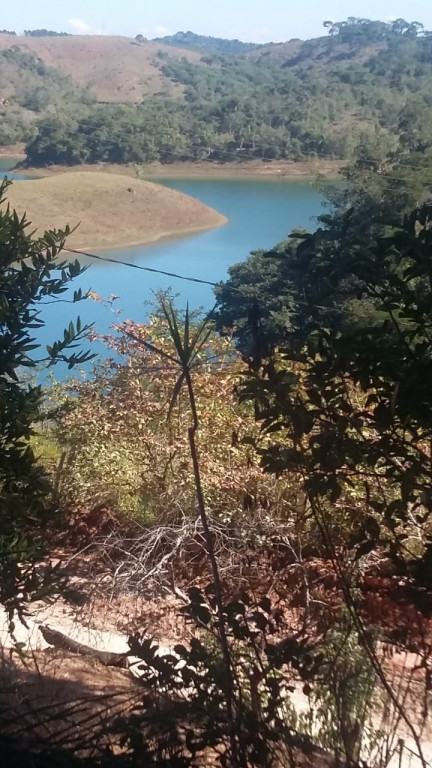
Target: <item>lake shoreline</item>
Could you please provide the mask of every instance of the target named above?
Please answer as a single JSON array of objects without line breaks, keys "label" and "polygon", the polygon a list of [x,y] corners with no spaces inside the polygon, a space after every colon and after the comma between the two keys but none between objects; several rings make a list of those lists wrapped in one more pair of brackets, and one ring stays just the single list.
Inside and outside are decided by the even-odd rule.
[{"label": "lake shoreline", "polygon": [[330,180],[337,179],[343,163],[338,160],[318,160],[296,162],[278,161],[267,162],[255,161],[234,163],[208,163],[204,162],[190,163],[176,163],[168,164],[154,163],[149,165],[87,164],[72,166],[55,165],[42,167],[28,167],[23,163],[18,164],[17,169],[30,177],[44,177],[71,172],[99,172],[110,174],[114,173],[136,178],[149,179],[177,178],[204,180],[208,179],[265,181],[266,180],[299,180],[308,181],[313,180],[320,176]]},{"label": "lake shoreline", "polygon": [[[129,241],[125,240],[118,244],[81,246],[75,250],[79,252],[75,254],[78,259],[81,253],[87,263],[92,263],[92,256],[91,251],[102,256],[104,252],[119,251],[125,251],[135,249],[141,246],[145,246],[155,244],[161,244],[165,242],[180,240],[195,235],[207,232],[225,226],[229,223],[229,218],[220,214],[224,220],[213,225],[207,225],[188,228],[177,232],[169,232],[158,234],[146,240],[133,240]],[[86,256],[86,252],[91,255]]]},{"label": "lake shoreline", "polygon": [[19,159],[26,159],[26,154],[24,150],[24,145],[18,144],[14,144],[16,145],[11,145],[0,147],[0,158],[4,159],[8,159],[10,158],[14,160]]},{"label": "lake shoreline", "polygon": [[[210,180],[202,181],[194,179],[189,181],[179,180],[167,181],[167,186],[195,198],[228,218],[227,224],[192,236],[169,238],[143,246],[114,249],[90,250],[100,260],[78,255],[78,260],[92,266],[75,281],[73,288],[86,294],[90,290],[105,300],[114,294],[119,297],[112,308],[98,302],[84,301],[76,309],[83,323],[94,323],[99,334],[110,334],[112,322],[129,319],[145,323],[159,291],[170,291],[179,309],[188,308],[206,313],[214,306],[214,294],[210,283],[219,283],[226,280],[229,268],[234,264],[246,260],[251,251],[272,249],[276,244],[286,239],[293,229],[310,229],[314,218],[322,212],[323,195],[313,185],[303,181],[263,182]],[[67,326],[71,318],[71,304],[56,302],[43,308],[46,328],[38,337],[43,345],[52,343],[52,328]],[[82,237],[80,244],[83,248],[93,241],[88,237]],[[126,179],[126,187],[135,186],[133,179]],[[64,251],[61,258],[76,258]],[[133,264],[134,268],[124,266],[124,262]],[[167,227],[161,227],[160,232],[167,232]],[[104,357],[111,353],[104,351]]]},{"label": "lake shoreline", "polygon": [[35,231],[41,235],[44,231],[54,229],[63,230],[66,220],[72,230],[67,238],[67,247],[77,251],[91,252],[95,250],[114,251],[156,243],[163,240],[186,237],[226,225],[229,219],[223,214],[193,197],[164,185],[120,175],[97,173],[79,172],[57,175],[38,179],[19,181],[8,190],[7,197],[11,207],[21,215],[25,212]]}]

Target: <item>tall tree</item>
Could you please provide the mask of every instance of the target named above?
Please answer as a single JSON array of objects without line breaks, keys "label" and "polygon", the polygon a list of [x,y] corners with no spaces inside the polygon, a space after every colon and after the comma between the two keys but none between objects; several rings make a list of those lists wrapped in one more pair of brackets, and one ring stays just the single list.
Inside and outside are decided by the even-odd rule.
[{"label": "tall tree", "polygon": [[[381,544],[395,563],[425,591],[431,588],[432,537],[430,533],[432,454],[432,397],[432,206],[427,204],[398,219],[384,221],[380,218],[352,226],[353,211],[324,219],[316,232],[298,237],[293,248],[267,255],[268,263],[284,277],[286,285],[274,300],[279,305],[262,318],[257,297],[252,304],[256,314],[244,315],[239,342],[251,362],[251,375],[242,394],[255,400],[257,416],[276,438],[273,446],[262,452],[263,467],[272,472],[294,471],[303,475],[305,491],[313,508],[331,510],[336,505],[344,510],[346,531],[351,531],[362,555]],[[248,290],[231,280],[219,290],[223,319],[230,290],[232,304],[240,309]],[[414,531],[420,542],[415,553],[409,543]],[[284,325],[271,322],[281,316],[285,310],[288,318]]]}]

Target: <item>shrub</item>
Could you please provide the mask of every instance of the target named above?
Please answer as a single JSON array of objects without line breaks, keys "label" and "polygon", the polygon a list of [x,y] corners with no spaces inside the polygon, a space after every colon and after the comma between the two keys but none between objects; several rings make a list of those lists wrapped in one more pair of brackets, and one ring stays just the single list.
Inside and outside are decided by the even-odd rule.
[{"label": "shrub", "polygon": [[[57,259],[70,230],[45,232],[41,238],[34,238],[28,231],[29,223],[6,205],[5,195],[10,182],[4,181],[0,186],[0,495],[0,601],[12,612],[25,599],[36,592],[40,585],[31,564],[41,556],[40,528],[49,512],[50,480],[36,458],[31,442],[35,424],[41,415],[43,400],[43,388],[27,379],[24,371],[34,370],[39,365],[48,366],[59,360],[67,362],[70,367],[89,359],[91,354],[69,351],[86,334],[88,327],[82,327],[79,319],[64,331],[63,338],[53,343],[40,358],[35,357],[42,349],[34,333],[46,324],[42,312],[45,302],[64,293],[73,279],[83,271],[78,262],[68,263]],[[73,294],[73,302],[85,298],[80,290]]]}]

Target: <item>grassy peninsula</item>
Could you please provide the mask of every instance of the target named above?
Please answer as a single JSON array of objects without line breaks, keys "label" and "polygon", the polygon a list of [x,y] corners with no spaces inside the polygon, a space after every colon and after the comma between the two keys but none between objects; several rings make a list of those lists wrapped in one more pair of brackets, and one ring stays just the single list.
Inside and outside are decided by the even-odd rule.
[{"label": "grassy peninsula", "polygon": [[69,247],[87,249],[124,247],[155,241],[165,237],[181,236],[223,225],[227,218],[200,202],[184,194],[153,183],[117,174],[73,172],[13,185],[9,192],[10,203],[21,215],[25,212],[38,232],[48,229],[61,227],[66,223],[64,214],[67,210],[67,221],[76,229],[68,239]]}]

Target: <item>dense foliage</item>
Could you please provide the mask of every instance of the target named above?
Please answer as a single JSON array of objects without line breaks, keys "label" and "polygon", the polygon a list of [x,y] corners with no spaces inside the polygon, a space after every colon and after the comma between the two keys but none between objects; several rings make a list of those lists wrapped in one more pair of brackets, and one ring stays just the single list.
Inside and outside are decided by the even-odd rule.
[{"label": "dense foliage", "polygon": [[[160,358],[156,352],[143,348],[144,343],[155,345],[166,354],[174,353],[166,323],[156,313],[147,325],[123,324],[116,328],[118,335],[105,339],[116,356],[110,362],[98,365],[87,381],[70,383],[66,399],[57,392],[54,396],[62,403],[57,419],[55,435],[63,455],[59,492],[63,505],[104,508],[112,511],[120,524],[131,524],[135,531],[136,569],[127,558],[118,571],[116,588],[126,583],[130,589],[151,571],[153,581],[164,580],[173,560],[181,567],[183,557],[190,561],[190,567],[199,571],[203,564],[199,543],[201,536],[197,528],[195,490],[189,454],[188,435],[190,416],[186,393],[182,393],[168,419],[167,406],[173,394],[178,373],[172,362]],[[241,363],[229,339],[221,339],[213,330],[193,368],[196,405],[201,425],[198,442],[204,499],[208,505],[216,549],[230,572],[242,572],[242,556],[250,549],[261,549],[276,519],[287,536],[294,532],[289,513],[297,499],[294,477],[279,484],[263,473],[251,447],[259,432],[252,419],[251,408],[237,405],[235,386],[239,383]],[[121,540],[121,533],[105,543],[115,552]]]},{"label": "dense foliage", "polygon": [[383,41],[390,40],[396,35],[402,35],[409,38],[415,38],[419,35],[430,34],[425,32],[422,24],[418,22],[408,22],[401,18],[394,19],[388,22],[374,21],[364,18],[349,17],[346,21],[342,22],[324,21],[324,27],[327,28],[331,36],[336,36],[344,43],[354,43],[360,45],[366,42],[371,43],[378,43]]},{"label": "dense foliage", "polygon": [[210,36],[196,34],[190,31],[185,32],[180,31],[175,34],[153,39],[157,42],[178,47],[182,47],[203,50],[218,51],[222,53],[242,53],[260,48],[259,44],[243,42],[237,39],[226,39]]},{"label": "dense foliage", "polygon": [[[289,597],[312,600],[315,592],[301,563],[307,548],[326,552],[302,501],[302,471],[290,472],[273,484],[271,473],[260,470],[250,445],[259,441],[262,450],[271,450],[274,435],[260,436],[249,408],[237,404],[232,385],[241,383],[241,366],[229,340],[215,336],[207,322],[197,330],[186,312],[183,328],[163,300],[162,311],[143,327],[128,322],[117,328],[121,335],[108,342],[127,359],[107,362],[90,380],[72,387],[74,398],[63,403],[56,433],[68,457],[62,461],[65,476],[59,490],[64,501],[92,507],[108,506],[112,514],[109,534],[101,532],[92,543],[116,568],[111,590],[148,589],[158,574],[165,585],[173,568],[178,579],[184,567],[189,578],[202,572],[204,555],[213,556],[225,579],[236,574],[236,584],[247,562],[271,549],[296,567]],[[192,587],[184,612],[199,632],[188,647],[177,645],[172,653],[163,654],[149,638],[134,636],[130,641],[132,654],[139,658],[147,696],[131,717],[117,719],[112,729],[130,755],[157,766],[162,756],[175,765],[199,765],[203,754],[212,754],[220,766],[258,766],[284,763],[288,749],[311,749],[311,736],[355,765],[361,750],[364,726],[370,721],[377,679],[367,651],[363,648],[358,630],[348,613],[320,642],[311,642],[309,632],[325,625],[322,614],[304,609],[304,622],[285,622],[283,610],[273,608],[268,596],[258,601],[245,594],[232,601],[216,590],[220,577],[202,591]],[[197,514],[191,455],[191,429],[197,439],[199,475],[208,533]],[[305,694],[314,698],[310,715],[298,716],[291,702],[292,684],[306,683]],[[181,389],[185,380],[179,352],[189,355],[198,337],[204,341],[191,360],[193,398]],[[339,542],[346,542],[353,529],[336,510]],[[313,684],[317,672],[328,681],[315,688]],[[129,522],[123,535],[114,527]]]},{"label": "dense foliage", "polygon": [[[320,555],[329,559],[347,614],[358,635],[350,639],[337,629],[327,635],[325,655],[329,649],[332,660],[323,687],[319,681],[312,694],[324,697],[313,710],[321,718],[321,744],[337,743],[349,765],[360,759],[360,743],[355,733],[364,732],[365,705],[377,681],[410,731],[420,755],[420,737],[403,702],[396,698],[374,648],[374,632],[382,633],[393,642],[416,651],[426,666],[430,661],[431,559],[432,545],[430,380],[431,376],[431,292],[432,214],[427,183],[420,194],[427,202],[408,211],[419,190],[405,177],[403,190],[396,190],[378,175],[371,185],[365,176],[361,186],[361,161],[346,173],[354,185],[334,196],[338,203],[332,215],[322,216],[314,233],[297,233],[272,251],[253,255],[247,263],[233,266],[230,279],[217,289],[220,329],[233,325],[237,345],[248,364],[248,373],[239,389],[241,402],[252,402],[264,436],[271,444],[255,443],[264,471],[281,479],[294,476],[303,490],[306,514],[321,540]],[[376,557],[398,581],[390,609],[382,595],[375,594],[365,612],[364,582],[380,572]],[[343,726],[338,717],[352,709]],[[359,673],[354,682],[353,669]]]},{"label": "dense foliage", "polygon": [[344,528],[354,534],[349,544],[360,543],[362,555],[381,544],[391,559],[426,591],[430,585],[431,532],[429,490],[431,425],[429,419],[431,305],[430,282],[432,211],[429,203],[402,216],[384,217],[385,202],[370,219],[370,201],[365,201],[363,212],[352,209],[321,217],[320,226],[313,234],[299,234],[270,253],[255,254],[246,264],[232,267],[230,280],[218,289],[221,326],[235,326],[238,345],[249,362],[252,375],[242,396],[254,398],[257,416],[276,439],[272,447],[261,451],[263,464],[269,471],[302,473],[311,507],[325,529],[337,510],[345,517]]},{"label": "dense foliage", "polygon": [[70,36],[70,33],[64,32],[59,32],[42,28],[43,29],[25,30],[23,35],[33,37],[59,37]]},{"label": "dense foliage", "polygon": [[[192,366],[200,469],[210,529],[210,545],[197,517],[188,445],[191,434],[191,402],[181,396],[176,340],[163,314],[146,326],[124,323],[112,347],[126,355],[126,362],[110,362],[92,379],[74,388],[75,398],[63,407],[58,436],[69,452],[71,484],[63,490],[79,503],[99,506],[91,490],[109,490],[110,474],[116,474],[111,493],[103,499],[119,522],[121,483],[129,484],[139,505],[133,511],[132,494],[125,494],[123,517],[141,517],[140,537],[129,525],[122,539],[111,531],[109,555],[117,579],[129,571],[120,589],[144,588],[170,558],[178,580],[183,562],[190,580],[203,553],[217,552],[217,560],[227,580],[229,558],[244,562],[266,549],[284,558],[294,570],[288,588],[303,621],[284,622],[283,602],[276,610],[267,596],[258,601],[245,594],[231,601],[226,594],[219,609],[215,581],[204,590],[190,588],[184,611],[199,633],[187,646],[179,645],[165,654],[148,637],[134,636],[130,641],[132,654],[140,659],[146,695],[133,714],[106,726],[111,737],[119,738],[128,756],[157,766],[162,758],[175,765],[196,766],[210,753],[221,766],[285,765],[289,749],[311,749],[311,738],[351,765],[391,739],[392,731],[373,728],[373,706],[381,699],[402,718],[404,693],[396,700],[378,661],[375,642],[380,632],[390,634],[383,615],[372,625],[368,615],[359,613],[366,554],[390,541],[379,535],[382,516],[399,543],[406,544],[404,564],[418,563],[419,546],[424,554],[428,521],[414,505],[408,520],[393,503],[387,513],[373,505],[378,494],[386,492],[391,500],[402,456],[408,456],[414,445],[408,434],[404,454],[390,451],[385,463],[375,468],[368,460],[375,450],[384,458],[376,412],[361,400],[363,384],[344,378],[357,410],[351,417],[337,382],[337,362],[332,379],[310,369],[306,352],[293,362],[285,352],[275,357],[262,380],[254,370],[240,389],[255,400],[258,421],[265,416],[265,435],[260,437],[248,408],[240,407],[232,396],[232,385],[242,374],[229,342],[209,333]],[[314,560],[331,561],[347,608],[341,611],[324,592],[315,592]],[[261,515],[253,505],[239,510],[235,492],[252,481],[261,497]],[[368,452],[361,466],[352,468],[349,438],[355,443],[357,429]],[[302,715],[296,712],[290,695],[301,683],[312,707]],[[397,639],[414,647],[413,627],[397,625]],[[321,431],[335,424],[340,428],[321,446]],[[182,341],[196,337],[186,314]],[[254,441],[266,472],[260,471],[250,450]],[[275,590],[276,575],[273,571],[270,586],[261,583],[256,589]],[[228,652],[226,665],[220,626],[222,620]],[[181,538],[187,516],[192,523],[186,540]],[[338,450],[347,467],[332,464]],[[409,569],[405,575],[418,580],[419,573]],[[86,499],[84,477],[87,470],[89,494]],[[327,362],[316,354],[311,364]],[[137,457],[133,478],[126,478]],[[277,473],[276,486],[265,485]],[[340,486],[338,494],[333,491],[332,478]],[[401,576],[400,550],[395,561]],[[92,545],[102,547],[103,534]],[[330,398],[332,385],[337,389],[334,401]],[[418,610],[415,631],[423,615]],[[106,730],[99,735],[102,750]],[[374,738],[363,744],[366,732]],[[298,463],[288,463],[292,452]],[[370,419],[357,426],[358,418]],[[280,513],[274,502],[279,495]]]},{"label": "dense foliage", "polygon": [[[48,477],[36,458],[31,442],[36,423],[40,417],[44,398],[42,387],[31,381],[24,372],[37,368],[38,362],[46,367],[58,360],[66,361],[70,367],[89,358],[89,354],[70,351],[86,332],[78,319],[76,327],[71,323],[61,339],[53,343],[39,362],[35,357],[41,346],[35,337],[37,330],[46,325],[41,311],[47,300],[54,300],[66,291],[70,282],[83,271],[79,264],[59,261],[58,257],[69,230],[46,232],[43,237],[34,239],[28,231],[29,223],[7,207],[5,197],[7,186],[5,181],[0,187],[0,474],[0,600],[10,611],[38,589],[38,581],[28,565],[40,556],[40,529],[51,503]],[[72,298],[77,301],[84,297],[77,291]]]}]

